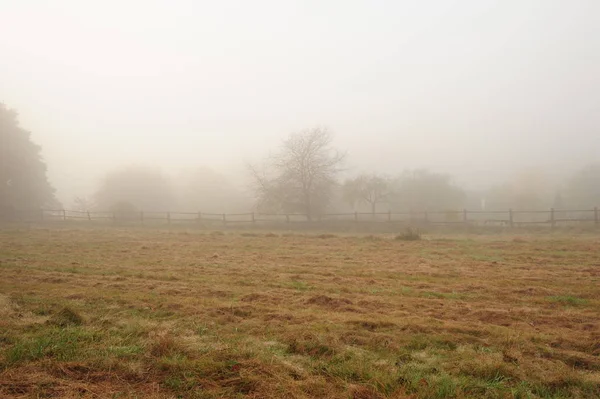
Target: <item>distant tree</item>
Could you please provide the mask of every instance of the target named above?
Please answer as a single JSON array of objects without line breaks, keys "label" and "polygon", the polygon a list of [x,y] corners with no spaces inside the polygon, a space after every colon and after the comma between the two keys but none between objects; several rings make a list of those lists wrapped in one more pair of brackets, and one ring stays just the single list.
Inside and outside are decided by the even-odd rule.
[{"label": "distant tree", "polygon": [[95,208],[96,205],[94,199],[89,197],[84,197],[76,196],[73,201],[73,204],[74,210],[82,212],[86,212],[91,210]]},{"label": "distant tree", "polygon": [[265,211],[276,212],[303,213],[310,220],[316,215],[325,211],[330,204],[334,187],[337,183],[337,177],[345,155],[332,147],[332,135],[328,130],[321,128],[312,128],[290,135],[282,144],[278,153],[267,161],[267,169],[269,173],[259,171],[255,166],[248,166],[252,175],[257,202],[257,208]]},{"label": "distant tree", "polygon": [[600,206],[600,163],[596,163],[587,166],[578,171],[567,181],[566,186],[563,192],[565,201],[569,207],[577,207],[588,208],[598,206]]},{"label": "distant tree", "polygon": [[168,178],[156,169],[144,167],[128,167],[109,173],[103,180],[95,196],[95,201],[99,209],[104,210],[110,210],[118,204],[127,204],[124,208],[131,209],[135,208],[144,211],[169,211],[174,204],[174,196],[172,187]]},{"label": "distant tree", "polygon": [[176,180],[177,185],[178,201],[179,208],[186,211],[198,211],[210,213],[239,213],[247,211],[251,206],[252,199],[245,193],[231,182],[226,176],[207,167],[198,167],[181,173]]},{"label": "distant tree", "polygon": [[455,185],[449,175],[431,172],[426,170],[405,171],[396,181],[394,185],[394,193],[392,199],[394,206],[403,210],[423,211],[432,210],[454,210],[464,206],[466,199],[466,195],[463,189]]},{"label": "distant tree", "polygon": [[372,213],[376,213],[377,205],[383,202],[389,198],[392,192],[391,183],[389,179],[381,176],[364,174],[345,181],[342,188],[344,197],[353,207],[362,204],[369,204]]},{"label": "distant tree", "polygon": [[4,104],[0,103],[0,217],[16,209],[31,209],[46,206],[56,206],[57,202],[54,196],[54,190],[48,181],[46,174],[46,166],[40,154],[40,147],[32,142],[30,138],[30,133],[19,126],[16,112],[7,108]]},{"label": "distant tree", "polygon": [[486,195],[486,208],[493,210],[506,209],[511,208],[515,210],[539,210],[551,206],[551,191],[542,172],[535,169],[526,169],[520,171],[511,179],[507,182],[491,188]]}]

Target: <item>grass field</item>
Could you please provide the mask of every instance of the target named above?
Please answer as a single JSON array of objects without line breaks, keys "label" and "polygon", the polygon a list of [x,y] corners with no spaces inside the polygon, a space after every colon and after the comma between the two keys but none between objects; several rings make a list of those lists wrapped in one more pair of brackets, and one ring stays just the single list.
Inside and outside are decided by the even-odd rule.
[{"label": "grass field", "polygon": [[0,397],[205,398],[251,397],[256,398],[505,398],[595,398],[600,397],[600,237],[588,234],[577,238],[556,235],[522,236],[434,236],[411,242],[385,237],[362,237],[224,232],[203,233],[138,230],[0,230]]}]

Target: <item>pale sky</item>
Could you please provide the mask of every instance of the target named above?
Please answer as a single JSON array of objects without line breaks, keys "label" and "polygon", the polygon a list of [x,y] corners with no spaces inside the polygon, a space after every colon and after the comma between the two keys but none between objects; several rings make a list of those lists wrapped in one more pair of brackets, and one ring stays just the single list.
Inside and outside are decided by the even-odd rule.
[{"label": "pale sky", "polygon": [[22,126],[32,131],[32,138],[42,146],[50,177],[62,200],[91,193],[100,176],[113,167],[132,164],[153,164],[173,173],[179,168],[203,165],[243,173],[243,161],[260,159],[290,132],[317,125],[326,125],[336,134],[336,145],[349,152],[348,166],[357,172],[374,170],[394,174],[406,168],[426,167],[455,174],[460,183],[475,187],[500,181],[521,167],[543,166],[561,173],[600,159],[600,0],[517,0],[357,1],[347,0],[295,1],[170,1],[0,0],[0,101],[19,111]]}]

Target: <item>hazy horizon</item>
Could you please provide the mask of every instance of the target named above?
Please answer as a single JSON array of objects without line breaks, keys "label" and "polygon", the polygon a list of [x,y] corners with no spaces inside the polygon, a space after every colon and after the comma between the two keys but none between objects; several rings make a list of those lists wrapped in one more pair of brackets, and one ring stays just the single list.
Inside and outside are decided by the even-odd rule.
[{"label": "hazy horizon", "polygon": [[0,0],[0,101],[19,112],[21,125],[32,132],[32,139],[40,146],[59,200],[69,203],[75,195],[90,195],[101,177],[112,169],[131,164],[154,165],[175,176],[184,169],[207,166],[241,181],[244,162],[260,160],[291,132],[318,125],[328,126],[335,134],[335,146],[347,151],[350,171],[395,174],[407,168],[426,168],[451,174],[466,188],[483,188],[501,182],[523,168],[539,168],[557,180],[588,163],[600,160],[600,26],[596,21],[600,11],[599,1],[435,1],[419,2],[363,1],[266,1],[178,2],[154,1],[104,2]]}]

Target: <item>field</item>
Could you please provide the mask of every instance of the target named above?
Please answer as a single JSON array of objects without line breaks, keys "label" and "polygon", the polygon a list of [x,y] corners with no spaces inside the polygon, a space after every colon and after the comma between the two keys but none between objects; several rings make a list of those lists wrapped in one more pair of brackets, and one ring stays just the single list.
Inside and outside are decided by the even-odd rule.
[{"label": "field", "polygon": [[263,232],[194,232],[112,228],[108,229],[43,229],[0,231],[0,397],[121,398],[412,398],[533,398],[600,397],[600,236],[591,234],[574,237],[559,234],[465,236],[453,235],[424,237],[419,241],[396,240],[391,236],[366,237],[323,234],[271,234]]}]

